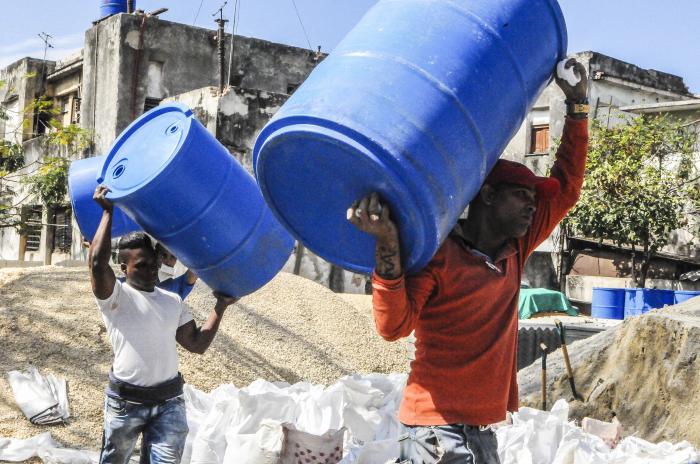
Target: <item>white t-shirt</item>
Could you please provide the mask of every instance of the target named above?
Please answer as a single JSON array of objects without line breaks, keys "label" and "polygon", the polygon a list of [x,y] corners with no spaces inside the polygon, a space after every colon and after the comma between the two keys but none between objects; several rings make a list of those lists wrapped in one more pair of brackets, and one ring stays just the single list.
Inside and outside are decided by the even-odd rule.
[{"label": "white t-shirt", "polygon": [[178,358],[176,346],[176,330],[193,319],[191,313],[178,295],[155,288],[153,292],[140,291],[116,279],[115,287],[110,297],[105,300],[95,299],[102,315],[114,354],[113,373],[116,378],[128,383],[141,386],[152,386],[174,378],[178,372]]}]

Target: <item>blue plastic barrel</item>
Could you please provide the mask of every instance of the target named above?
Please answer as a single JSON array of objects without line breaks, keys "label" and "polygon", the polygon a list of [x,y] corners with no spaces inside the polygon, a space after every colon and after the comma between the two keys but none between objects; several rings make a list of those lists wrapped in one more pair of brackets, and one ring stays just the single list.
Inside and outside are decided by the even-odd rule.
[{"label": "blue plastic barrel", "polygon": [[632,317],[641,315],[643,313],[644,305],[643,289],[639,288],[626,288],[625,291],[624,314],[624,318]]},{"label": "blue plastic barrel", "polygon": [[674,304],[678,304],[693,298],[700,296],[700,291],[682,290],[674,291]]},{"label": "blue plastic barrel", "polygon": [[[79,160],[73,161],[69,167],[68,180],[69,194],[74,215],[81,233],[88,241],[92,241],[101,219],[103,210],[93,199],[94,192],[98,184],[96,178],[100,172],[106,156],[96,156]],[[112,230],[112,237],[116,237],[141,229],[136,223],[116,206],[113,213]]]},{"label": "blue plastic barrel", "polygon": [[633,288],[625,289],[624,318],[641,315],[652,309],[664,308],[664,306],[674,304],[674,292],[670,290]]},{"label": "blue plastic barrel", "polygon": [[404,268],[414,273],[426,265],[475,194],[549,80],[556,63],[565,57],[567,38],[564,20],[557,0],[380,0],[296,91],[261,131],[254,148],[254,169],[264,197],[281,222],[311,251],[346,269],[368,273],[374,266],[374,240],[346,222],[346,209],[356,200],[376,190],[390,204],[393,217],[400,226]]},{"label": "blue plastic barrel", "polygon": [[674,293],[672,290],[658,289],[643,289],[643,312],[646,312],[652,309],[657,309],[672,305],[674,304]]},{"label": "blue plastic barrel", "polygon": [[615,319],[624,319],[625,288],[593,288],[592,293],[592,297],[591,316],[596,318]]},{"label": "blue plastic barrel", "polygon": [[277,221],[265,203],[254,179],[214,137],[195,118],[189,108],[180,104],[168,104],[156,107],[133,122],[115,141],[104,164],[99,181],[111,189],[108,198],[125,211],[150,234],[163,244],[212,288],[233,296],[242,296],[254,291],[272,279],[286,262],[293,248],[294,240]]},{"label": "blue plastic barrel", "polygon": [[111,15],[128,12],[128,0],[100,0],[100,17],[103,18]]}]

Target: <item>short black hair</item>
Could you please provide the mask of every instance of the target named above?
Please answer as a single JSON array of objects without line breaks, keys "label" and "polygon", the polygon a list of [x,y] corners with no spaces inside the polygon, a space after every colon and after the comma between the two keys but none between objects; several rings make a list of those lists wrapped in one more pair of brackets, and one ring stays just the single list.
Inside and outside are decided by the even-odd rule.
[{"label": "short black hair", "polygon": [[118,245],[118,263],[126,263],[126,257],[124,251],[138,249],[145,249],[155,253],[152,241],[148,235],[142,232],[132,232],[120,238]]}]

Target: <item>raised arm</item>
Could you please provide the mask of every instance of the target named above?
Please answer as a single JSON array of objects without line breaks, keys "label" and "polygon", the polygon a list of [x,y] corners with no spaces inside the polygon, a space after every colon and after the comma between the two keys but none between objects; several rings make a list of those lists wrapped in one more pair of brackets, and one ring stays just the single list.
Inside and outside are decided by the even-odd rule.
[{"label": "raised arm", "polygon": [[372,281],[373,287],[373,314],[378,334],[385,339],[391,341],[407,336],[413,331],[421,310],[432,292],[435,282],[430,272],[422,272],[407,281],[403,274],[398,229],[391,219],[388,205],[381,202],[377,194],[374,193],[367,197],[354,203],[347,213],[348,220],[360,230],[373,236],[376,240],[375,257],[375,270]]},{"label": "raised arm", "polygon": [[227,307],[235,303],[238,299],[215,292],[214,294],[217,300],[214,308],[211,312],[206,322],[201,327],[197,327],[196,323],[192,320],[179,327],[176,333],[176,339],[179,344],[189,351],[198,354],[202,354],[207,350],[214,338],[217,332],[224,313]]},{"label": "raised arm", "polygon": [[93,198],[103,209],[102,217],[97,230],[89,248],[88,260],[93,294],[100,300],[104,300],[110,297],[114,289],[116,278],[114,273],[110,265],[111,249],[111,234],[113,211],[113,205],[105,196],[109,190],[104,186],[98,186],[94,193]]},{"label": "raised arm", "polygon": [[567,115],[560,145],[556,154],[556,159],[551,171],[551,176],[557,179],[561,187],[559,194],[549,199],[538,198],[537,207],[530,230],[522,240],[525,254],[529,255],[539,244],[547,238],[556,226],[577,202],[583,183],[588,147],[588,134],[587,93],[588,83],[586,71],[583,65],[574,59],[569,59],[566,64],[566,68],[572,68],[580,80],[573,86],[563,79],[557,76],[556,81],[565,95],[567,104]]}]

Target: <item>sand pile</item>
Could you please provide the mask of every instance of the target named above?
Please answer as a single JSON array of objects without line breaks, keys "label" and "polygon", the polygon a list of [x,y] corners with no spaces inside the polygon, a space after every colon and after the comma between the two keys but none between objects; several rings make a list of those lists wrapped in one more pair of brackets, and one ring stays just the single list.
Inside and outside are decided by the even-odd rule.
[{"label": "sand pile", "polygon": [[[549,355],[547,361],[549,406],[561,397],[570,400],[571,417],[578,419],[588,416],[603,420],[611,420],[615,414],[622,424],[626,435],[634,434],[653,442],[664,440],[675,442],[686,440],[700,447],[700,362],[697,358],[700,351],[700,297],[682,304],[629,319],[619,326],[573,344],[569,348],[577,389],[587,402],[573,401],[565,369],[561,350]],[[520,371],[518,377],[522,405],[541,407],[540,361],[532,365]]]},{"label": "sand pile", "polygon": [[[112,356],[89,286],[87,270],[83,268],[40,267],[20,270],[0,270],[0,423],[0,436],[26,438],[49,430],[58,441],[69,447],[98,449],[101,441],[103,388]],[[376,335],[366,297],[359,308],[326,288],[309,280],[283,273],[258,292],[243,299],[227,311],[218,335],[208,352],[202,357],[181,351],[181,369],[187,382],[204,392],[224,383],[244,386],[257,379],[329,383],[350,372],[405,372],[408,368],[404,343],[387,343]],[[30,424],[15,404],[5,373],[10,370],[23,369],[32,364],[43,373],[52,373],[68,379],[72,420],[68,426],[41,427]],[[201,325],[215,301],[207,286],[199,282],[187,302]]]}]

